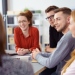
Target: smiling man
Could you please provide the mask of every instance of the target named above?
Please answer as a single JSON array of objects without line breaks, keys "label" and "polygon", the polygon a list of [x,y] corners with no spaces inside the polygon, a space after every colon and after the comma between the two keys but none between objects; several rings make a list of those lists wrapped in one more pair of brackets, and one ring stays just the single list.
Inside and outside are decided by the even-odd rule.
[{"label": "smiling man", "polygon": [[49,45],[46,46],[45,49],[46,52],[53,52],[53,49],[54,51],[56,47],[58,42],[63,35],[61,32],[57,32],[56,28],[55,30],[54,19],[54,14],[56,13],[53,11],[59,8],[56,6],[49,6],[45,11],[47,17],[46,20],[50,23],[49,30]]},{"label": "smiling man", "polygon": [[[55,71],[53,74],[48,74],[51,75],[62,75],[60,74],[62,69],[62,68],[65,64],[68,59],[70,58],[70,54],[75,48],[75,38],[73,38],[71,33],[68,29],[69,23],[70,23],[70,19],[71,9],[70,9],[66,7],[62,7],[64,8],[60,8],[56,10],[55,11],[55,16],[54,14],[55,24],[54,22],[57,31],[62,32],[64,34],[58,43],[56,49],[51,53],[41,52],[37,49],[34,51],[33,51],[32,55],[34,59],[35,59],[42,65],[46,66],[48,68],[52,68],[56,66],[57,65],[56,73]],[[46,75],[45,73],[44,75]]]},{"label": "smiling man", "polygon": [[[60,10],[56,10],[55,13],[56,13],[54,17],[55,21],[54,23],[55,27],[55,28],[58,32],[62,32],[64,34],[68,31],[68,27],[70,22],[69,23],[70,18],[69,13],[70,15],[69,11],[64,10],[64,9],[63,7],[63,13],[60,8]],[[65,14],[64,15],[64,13],[65,13]]]}]

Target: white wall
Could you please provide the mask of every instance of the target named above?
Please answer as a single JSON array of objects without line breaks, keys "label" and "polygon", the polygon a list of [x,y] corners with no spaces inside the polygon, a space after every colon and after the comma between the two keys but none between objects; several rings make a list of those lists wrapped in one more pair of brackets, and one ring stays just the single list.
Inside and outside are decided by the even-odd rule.
[{"label": "white wall", "polygon": [[25,7],[36,10],[41,9],[39,10],[44,10],[50,5],[56,5],[60,7],[67,6],[67,7],[74,8],[75,6],[75,0],[8,0],[9,6],[9,10],[23,10]]},{"label": "white wall", "polygon": [[0,13],[2,13],[2,0],[0,0]]},{"label": "white wall", "polygon": [[[10,1],[9,3],[10,3],[10,5],[13,5],[13,9],[12,6],[9,7],[10,10],[23,10],[26,7],[31,9],[37,10],[37,9],[44,10],[48,6],[50,5],[50,1],[46,1],[46,0],[11,0],[11,1],[10,0],[7,0]],[[12,4],[11,4],[12,3]]]},{"label": "white wall", "polygon": [[43,27],[44,32],[43,30],[44,36],[44,42],[48,42],[49,40],[48,39],[49,35],[48,37],[49,31],[48,33],[49,24],[45,19],[45,15],[44,11],[47,7],[51,5],[55,5],[59,7],[66,7],[64,6],[74,9],[75,7],[75,0],[8,0],[8,10],[12,10],[15,11],[20,10],[24,10],[24,8],[26,8],[34,10],[41,10],[43,13],[43,21],[44,19],[43,23],[44,29]]},{"label": "white wall", "polygon": [[75,0],[49,0],[51,1],[51,5],[55,5],[59,7],[65,7],[74,8],[75,6]]}]

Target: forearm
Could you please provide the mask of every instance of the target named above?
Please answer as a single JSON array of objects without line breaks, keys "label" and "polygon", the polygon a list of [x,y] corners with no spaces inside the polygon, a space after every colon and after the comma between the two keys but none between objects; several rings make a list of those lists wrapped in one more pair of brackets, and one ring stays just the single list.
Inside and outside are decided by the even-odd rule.
[{"label": "forearm", "polygon": [[48,58],[49,57],[44,57],[39,54],[36,56],[36,60],[42,65],[47,67],[48,68],[52,68],[54,66],[51,66],[51,64]]},{"label": "forearm", "polygon": [[[73,40],[70,39],[70,41],[69,42],[71,42],[71,43],[68,43],[65,40],[62,40],[62,42],[60,41],[60,43],[58,43],[56,50],[53,51],[49,57],[45,57],[45,56],[43,56],[42,54],[38,54],[38,55],[36,55],[36,57],[35,56],[36,59],[39,63],[49,68],[51,68],[55,67],[57,65],[63,60],[64,61],[63,59],[65,58],[65,59],[67,59],[65,58],[68,55],[68,56],[71,55],[69,54],[71,50],[74,50],[72,48],[73,47],[73,44],[72,44]],[[67,40],[68,41],[68,40]],[[75,41],[74,41],[75,42]],[[65,45],[64,45],[65,44]]]},{"label": "forearm", "polygon": [[[55,53],[55,50],[52,54],[51,53],[49,57],[44,56],[41,54],[37,54],[35,58],[40,64],[45,66],[49,68],[52,68],[56,66],[65,56],[66,55],[63,51],[59,53],[57,50]],[[63,57],[62,55],[63,53]],[[66,53],[67,53],[67,52],[66,51]],[[58,53],[58,54],[57,55],[57,53]]]},{"label": "forearm", "polygon": [[56,48],[49,48],[45,49],[46,52],[50,52],[50,53],[54,51]]},{"label": "forearm", "polygon": [[44,52],[40,52],[40,56],[41,55],[44,57],[48,57],[52,54],[50,53]]},{"label": "forearm", "polygon": [[[66,61],[70,57],[70,52],[75,48],[75,39],[74,38],[72,38],[72,35],[70,33],[68,33],[62,37],[60,41],[58,42],[57,47],[51,54],[47,59],[46,57],[42,56],[41,54],[37,54],[35,58],[39,63],[49,68],[52,68],[59,64],[62,68],[63,64],[62,63],[64,63],[64,60]],[[63,62],[61,63],[61,62]],[[60,63],[60,64],[59,63]],[[62,65],[61,64],[62,64]]]}]

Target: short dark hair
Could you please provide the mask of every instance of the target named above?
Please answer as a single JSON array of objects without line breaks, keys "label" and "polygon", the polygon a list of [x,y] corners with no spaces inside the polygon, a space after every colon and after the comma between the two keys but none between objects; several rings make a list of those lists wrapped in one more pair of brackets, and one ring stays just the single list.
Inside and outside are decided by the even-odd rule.
[{"label": "short dark hair", "polygon": [[67,7],[64,7],[54,10],[55,13],[61,12],[61,10],[64,14],[71,15],[71,9]]},{"label": "short dark hair", "polygon": [[47,13],[53,10],[58,9],[58,7],[53,5],[54,6],[49,6],[45,11],[45,13]]}]

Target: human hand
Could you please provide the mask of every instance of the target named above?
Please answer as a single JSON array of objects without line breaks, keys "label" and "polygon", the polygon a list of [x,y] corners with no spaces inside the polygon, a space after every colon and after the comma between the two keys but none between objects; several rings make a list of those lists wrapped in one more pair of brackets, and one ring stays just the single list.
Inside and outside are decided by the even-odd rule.
[{"label": "human hand", "polygon": [[33,50],[32,53],[32,58],[35,59],[36,55],[40,53],[40,50],[37,48]]},{"label": "human hand", "polygon": [[48,46],[46,46],[45,50],[46,52],[50,52],[50,53],[54,51],[55,49],[56,48],[51,48]]},{"label": "human hand", "polygon": [[48,52],[50,51],[50,47],[48,45],[45,47],[45,51]]},{"label": "human hand", "polygon": [[18,48],[17,54],[19,55],[23,55],[27,53],[28,51],[28,49],[20,48]]}]

